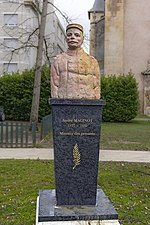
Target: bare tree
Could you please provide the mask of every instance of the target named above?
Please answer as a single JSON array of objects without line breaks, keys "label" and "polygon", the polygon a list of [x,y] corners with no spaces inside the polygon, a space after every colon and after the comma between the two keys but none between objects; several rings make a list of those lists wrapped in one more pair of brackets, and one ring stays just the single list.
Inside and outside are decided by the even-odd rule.
[{"label": "bare tree", "polygon": [[41,17],[41,21],[39,29],[39,33],[38,44],[36,60],[35,74],[34,85],[33,96],[32,101],[32,105],[30,117],[30,125],[33,121],[34,122],[38,123],[38,117],[39,107],[40,93],[41,81],[41,77],[42,59],[43,48],[44,38],[45,30],[46,20],[47,12],[48,0],[43,0],[43,4]]}]

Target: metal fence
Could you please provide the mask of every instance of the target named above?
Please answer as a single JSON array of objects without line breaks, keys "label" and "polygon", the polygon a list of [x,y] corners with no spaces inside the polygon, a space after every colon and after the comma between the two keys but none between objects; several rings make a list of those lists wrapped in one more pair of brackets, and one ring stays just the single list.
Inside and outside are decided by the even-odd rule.
[{"label": "metal fence", "polygon": [[30,130],[29,123],[27,122],[0,122],[0,147],[31,147],[35,146],[36,142],[36,124],[34,123],[33,122]]},{"label": "metal fence", "polygon": [[48,133],[52,132],[52,114],[50,114],[42,118],[41,125],[41,139],[43,139]]},{"label": "metal fence", "polygon": [[52,132],[52,116],[51,114],[42,118],[41,124],[38,124],[38,130],[36,123],[32,123],[32,125],[30,128],[29,123],[30,122],[7,122],[9,121],[4,122],[0,121],[0,146],[1,148],[6,147],[6,148],[13,147],[17,148],[18,147],[33,147],[43,139],[48,133]]}]

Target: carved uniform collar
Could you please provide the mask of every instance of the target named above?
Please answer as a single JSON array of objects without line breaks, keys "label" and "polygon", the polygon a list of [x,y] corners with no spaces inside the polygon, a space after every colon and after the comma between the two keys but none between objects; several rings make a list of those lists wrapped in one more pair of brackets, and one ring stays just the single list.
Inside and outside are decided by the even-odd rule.
[{"label": "carved uniform collar", "polygon": [[85,51],[81,48],[77,48],[79,49],[73,50],[68,49],[66,53],[70,56],[75,56],[76,55],[81,54]]}]

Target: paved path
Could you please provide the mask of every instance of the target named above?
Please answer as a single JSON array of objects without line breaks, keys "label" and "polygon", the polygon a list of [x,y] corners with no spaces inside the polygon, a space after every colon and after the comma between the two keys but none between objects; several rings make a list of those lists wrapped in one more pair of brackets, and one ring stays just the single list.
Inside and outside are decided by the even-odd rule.
[{"label": "paved path", "polygon": [[[11,158],[18,159],[44,159],[49,160],[54,158],[53,151],[53,149],[41,148],[0,148],[0,159],[13,159]],[[116,161],[133,162],[150,163],[150,151],[135,151],[117,150],[101,150],[100,153],[100,161]]]}]

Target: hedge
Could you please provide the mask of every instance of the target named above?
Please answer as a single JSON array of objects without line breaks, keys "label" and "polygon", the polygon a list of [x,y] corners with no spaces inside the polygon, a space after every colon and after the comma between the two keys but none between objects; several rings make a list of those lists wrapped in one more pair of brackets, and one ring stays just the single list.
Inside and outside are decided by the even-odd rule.
[{"label": "hedge", "polygon": [[[35,69],[30,69],[32,70],[26,70],[20,74],[18,72],[10,74],[4,74],[0,79],[0,103],[4,108],[5,113],[7,121],[8,120],[19,120],[28,121],[30,118],[33,91],[34,81]],[[42,69],[41,84],[40,106],[39,111],[39,119],[40,119],[44,116],[49,114],[51,110],[50,111],[50,107],[48,104],[48,99],[50,96],[50,82],[49,67],[44,65]]]},{"label": "hedge", "polygon": [[138,86],[134,77],[133,74],[129,73],[127,75],[123,75],[117,76],[113,75],[105,77],[103,76],[101,80],[101,98],[106,100],[106,105],[103,109],[103,115],[102,113],[103,121],[110,122],[126,122],[136,117],[137,113],[138,113],[139,105]]},{"label": "hedge", "polygon": [[[124,75],[103,77],[101,79],[101,98],[106,100],[106,105],[103,109],[103,121],[116,122],[124,122],[128,121],[132,119],[137,115],[139,103],[138,96],[138,87],[135,79],[131,73],[130,73],[125,76]],[[4,108],[5,114],[7,120],[19,120],[28,121],[30,117],[31,106],[32,102],[33,89],[35,70],[31,69],[32,70],[26,70],[20,74],[18,72],[11,75],[9,74],[4,74],[0,79],[0,103]],[[42,69],[41,90],[40,101],[39,116],[39,120],[43,117],[47,115],[51,112],[50,106],[48,104],[48,99],[50,96],[50,82],[49,67],[45,65]]]}]

